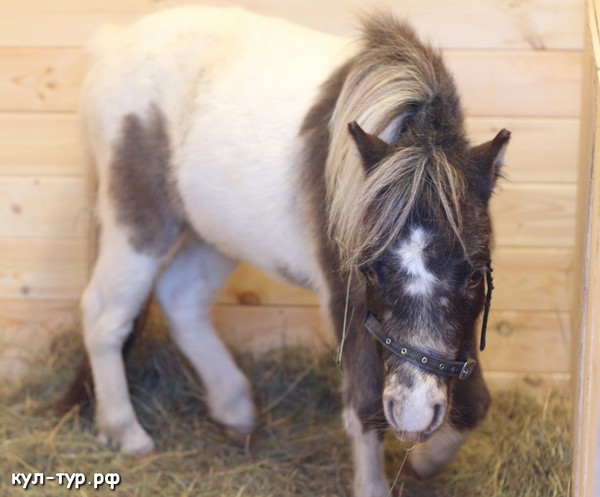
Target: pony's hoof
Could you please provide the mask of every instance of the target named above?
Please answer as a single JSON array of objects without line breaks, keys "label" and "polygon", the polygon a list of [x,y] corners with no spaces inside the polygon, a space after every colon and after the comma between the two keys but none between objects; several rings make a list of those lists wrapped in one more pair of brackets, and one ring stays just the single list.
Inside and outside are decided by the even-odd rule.
[{"label": "pony's hoof", "polygon": [[138,457],[144,456],[150,453],[154,450],[154,443],[152,438],[139,426],[134,429],[125,431],[119,436],[110,437],[105,431],[101,431],[96,438],[99,443],[104,446],[113,448],[125,456]]},{"label": "pony's hoof", "polygon": [[[234,432],[239,432],[244,440],[246,436],[253,432],[256,416],[255,409],[247,382],[243,381],[241,389],[229,393],[228,397],[216,398],[210,399],[209,403],[210,417],[224,427],[226,434],[230,431]],[[234,440],[241,437],[235,436],[230,436]]]},{"label": "pony's hoof", "polygon": [[354,497],[390,497],[393,495],[389,486],[386,482],[382,481],[375,481],[373,482],[364,483],[356,485],[355,483],[354,492]]},{"label": "pony's hoof", "polygon": [[253,427],[243,427],[223,426],[224,432],[228,439],[237,445],[241,446],[245,446],[247,442],[253,431]]},{"label": "pony's hoof", "polygon": [[126,456],[139,457],[147,455],[153,451],[155,446],[151,437],[142,429],[137,433],[128,433],[122,438],[120,446],[120,452]]},{"label": "pony's hoof", "polygon": [[110,442],[109,438],[105,433],[101,432],[96,437],[96,441],[101,445],[106,447],[110,447]]}]

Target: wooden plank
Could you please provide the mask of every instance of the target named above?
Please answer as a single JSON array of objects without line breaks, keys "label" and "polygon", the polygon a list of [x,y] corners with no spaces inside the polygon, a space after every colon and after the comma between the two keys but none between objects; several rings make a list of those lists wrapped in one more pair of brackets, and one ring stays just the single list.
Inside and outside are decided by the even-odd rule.
[{"label": "wooden plank", "polygon": [[[490,316],[488,348],[480,357],[485,371],[521,373],[533,378],[537,375],[561,373],[568,376],[570,366],[568,317],[566,313],[499,311]],[[334,342],[332,334],[317,308],[287,307],[271,308],[271,313],[266,307],[228,306],[218,306],[215,310],[215,323],[225,339],[234,346],[240,343],[250,347],[253,352],[262,352],[274,347],[279,343],[287,345],[331,346]]]},{"label": "wooden plank", "polygon": [[[87,236],[91,214],[87,194],[87,187],[83,178],[59,177],[0,177],[0,237],[55,237],[76,238]],[[505,247],[526,246],[571,248],[574,244],[574,224],[576,189],[575,185],[511,184],[501,183],[499,190],[492,203],[497,242],[498,246]]]},{"label": "wooden plank", "polygon": [[[493,310],[554,311],[564,311],[569,309],[569,303],[566,292],[572,260],[572,250],[500,248],[494,251],[495,286]],[[217,301],[223,304],[235,304],[281,306],[318,306],[318,298],[311,292],[272,280],[262,272],[250,266],[242,264],[236,269]]]},{"label": "wooden plank", "polygon": [[[491,388],[498,390],[517,387],[534,395],[540,395],[557,386],[566,392],[569,374],[564,373],[565,358],[558,355],[534,354],[536,367],[519,368],[519,361],[511,359],[518,345],[541,339],[545,345],[544,350],[555,350],[564,346],[563,337],[560,333],[563,325],[559,323],[561,316],[551,315],[547,313],[501,313],[494,315],[490,324],[490,338],[489,347],[482,355],[486,379]],[[221,336],[233,349],[258,354],[285,346],[303,346],[322,353],[330,353],[334,346],[331,329],[316,307],[296,308],[285,307],[275,308],[244,306],[217,306],[213,313],[213,318]],[[27,372],[28,362],[37,355],[47,353],[51,341],[65,332],[80,329],[78,303],[74,300],[49,301],[41,300],[0,300],[0,376],[12,379]],[[522,327],[513,329],[515,335],[506,335],[506,320]],[[495,330],[502,325],[502,335]],[[155,308],[153,312],[155,317],[159,315]]]},{"label": "wooden plank", "polygon": [[558,185],[536,184],[512,184],[500,181],[496,194],[492,199],[491,207],[497,244],[499,246],[553,247],[572,248],[575,242],[575,234],[576,186],[571,184]]},{"label": "wooden plank", "polygon": [[[0,239],[0,251],[3,255],[0,276],[0,298],[17,298],[25,296],[32,298],[78,298],[87,278],[87,243],[83,240],[70,240]],[[497,249],[494,256],[495,278],[494,310],[567,310],[569,305],[565,289],[568,285],[572,254],[571,250]],[[283,305],[294,306],[317,305],[318,301],[315,295],[299,288],[275,282],[259,271],[246,265],[241,265],[235,272],[218,299],[219,303],[279,306]]]},{"label": "wooden plank", "polygon": [[234,348],[239,348],[243,343],[243,350],[255,353],[261,353],[286,346],[304,346],[321,352],[332,349],[335,345],[335,338],[328,322],[322,315],[317,307],[276,307],[254,306],[216,306],[213,312],[214,323],[224,341]]},{"label": "wooden plank", "polygon": [[566,291],[569,286],[570,273],[572,265],[573,253],[571,249],[532,249],[520,248],[500,249],[495,250],[493,255],[495,291],[494,296],[493,308],[497,310],[517,310],[526,311],[530,310],[569,311],[570,299]]},{"label": "wooden plank", "polygon": [[510,143],[506,155],[504,173],[509,182],[557,183],[575,183],[577,179],[577,171],[579,120],[575,118],[520,118],[508,117],[473,117],[467,119],[467,127],[470,139],[476,144],[491,140],[500,129],[505,128],[510,130],[512,134]]},{"label": "wooden plank", "polygon": [[91,212],[89,208],[85,182],[82,178],[24,177],[0,178],[0,237],[16,237],[83,238],[87,236]]},{"label": "wooden plank", "polygon": [[314,293],[296,286],[286,284],[272,279],[263,272],[247,264],[240,264],[234,271],[217,300],[218,303],[225,304],[284,306],[317,306],[319,302],[317,297]]},{"label": "wooden plank", "polygon": [[0,114],[0,177],[9,175],[16,176],[41,175],[45,176],[56,175],[81,176],[86,173],[83,163],[77,120],[73,113],[57,114],[31,113],[22,114],[18,113]]},{"label": "wooden plank", "polygon": [[[451,50],[446,52],[448,64],[455,74],[468,114],[475,116],[490,116],[505,115],[518,116],[577,117],[579,113],[579,95],[581,56],[579,52],[555,51],[487,51]],[[68,48],[17,48],[5,47],[0,49],[0,112],[47,111],[73,111],[77,105],[79,88],[88,63],[87,58],[81,50]]]},{"label": "wooden plank", "polygon": [[[536,375],[555,374],[568,375],[570,366],[567,315],[554,313],[510,312],[498,311],[490,319],[489,348],[480,355],[485,372],[508,372],[528,375],[533,379]],[[317,307],[310,307],[220,306],[216,306],[213,314],[216,326],[224,340],[235,348],[244,343],[244,349],[256,353],[260,353],[283,346],[306,346],[320,350],[331,348],[336,344],[332,331]],[[544,343],[544,347],[539,347],[539,343]]]},{"label": "wooden plank", "polygon": [[[85,240],[33,239],[0,239],[0,251],[3,255],[0,265],[0,298],[42,298],[55,299],[78,298],[87,279],[87,244]],[[494,256],[495,277],[494,310],[561,311],[569,308],[569,302],[565,290],[568,286],[572,255],[571,250],[497,249]],[[218,299],[218,303],[273,306],[318,306],[318,299],[314,294],[300,288],[273,281],[260,271],[246,265],[239,265]]]},{"label": "wooden plank", "polygon": [[484,371],[506,371],[526,373],[532,376],[536,374],[559,373],[569,375],[571,363],[570,351],[571,337],[568,312],[498,311],[492,309],[487,336],[487,348],[480,356]]},{"label": "wooden plank", "polygon": [[83,2],[74,0],[60,0],[53,2],[42,0],[19,0],[19,2],[0,2],[0,45],[18,47],[79,47],[88,43],[93,32],[104,24],[111,23],[130,23],[149,7],[150,1],[132,0],[87,0]]},{"label": "wooden plank", "polygon": [[[488,349],[480,355],[485,372],[509,372],[534,375],[565,373],[569,372],[568,335],[568,319],[566,313],[500,312],[493,313],[490,320]],[[328,322],[317,307],[281,307],[218,305],[213,311],[213,318],[220,335],[232,347],[245,352],[260,353],[287,346],[304,346],[321,352],[335,348],[335,338]],[[21,343],[25,348],[35,333],[56,335],[57,331],[71,330],[78,327],[78,305],[76,301],[44,301],[0,300],[0,335],[5,343]],[[155,306],[152,311],[154,319],[161,317]],[[19,337],[27,334],[28,340],[20,342]],[[546,345],[542,348],[538,346],[541,341]]]},{"label": "wooden plank", "polygon": [[484,374],[485,380],[489,388],[493,391],[514,391],[515,389],[530,396],[543,399],[550,395],[560,395],[571,396],[571,378],[569,374],[561,373],[532,373],[502,372],[486,371]]},{"label": "wooden plank", "polygon": [[41,299],[54,300],[79,299],[87,277],[86,259],[87,251],[87,244],[82,240],[46,240],[24,239],[0,239],[0,299]]},{"label": "wooden plank", "polygon": [[575,330],[572,373],[575,386],[575,397],[573,419],[573,467],[572,474],[573,484],[572,497],[596,497],[600,490],[600,322],[598,315],[598,307],[600,300],[600,214],[600,157],[598,153],[600,145],[600,133],[598,129],[598,116],[600,112],[600,21],[597,3],[589,1],[587,14],[582,114],[581,157],[579,172],[578,244],[576,256],[574,304],[572,315]]},{"label": "wooden plank", "polygon": [[581,54],[576,52],[528,51],[497,51],[493,52],[483,51],[446,51],[446,60],[456,79],[458,87],[463,97],[466,113],[472,116],[504,115],[521,116],[578,117],[580,105],[581,65]]},{"label": "wooden plank", "polygon": [[[392,0],[381,0],[377,6],[389,8],[401,17],[410,19],[422,35],[442,46],[450,48],[582,49],[583,0],[538,0],[507,2],[492,0],[455,0],[450,3],[437,0],[406,0],[400,3]],[[0,46],[80,46],[87,40],[91,32],[104,22],[129,22],[139,15],[160,8],[192,3],[188,0],[88,0],[81,2],[63,0],[54,2],[43,0],[21,0],[17,2],[1,2],[0,7]],[[338,0],[326,2],[314,0],[204,0],[201,4],[223,6],[238,5],[261,14],[278,16],[317,29],[341,35],[353,35],[356,31],[356,15],[365,9],[362,0]]]},{"label": "wooden plank", "polygon": [[[467,128],[473,143],[481,143],[490,140],[501,128],[507,128],[513,133],[507,154],[505,174],[511,182],[558,183],[575,183],[578,142],[578,120],[573,118],[564,119],[499,117],[479,118],[467,118]],[[85,171],[76,116],[72,113],[58,114],[36,113],[0,113],[0,176],[13,175],[83,175]]]}]

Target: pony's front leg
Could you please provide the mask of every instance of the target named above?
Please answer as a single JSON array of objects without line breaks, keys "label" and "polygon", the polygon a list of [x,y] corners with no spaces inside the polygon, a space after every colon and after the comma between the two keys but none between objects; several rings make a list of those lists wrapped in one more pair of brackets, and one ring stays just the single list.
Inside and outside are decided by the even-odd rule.
[{"label": "pony's front leg", "polygon": [[366,423],[360,419],[355,407],[345,407],[343,414],[344,427],[352,440],[354,475],[354,497],[387,497],[391,493],[384,470],[384,457],[383,434],[381,430],[369,429]]},{"label": "pony's front leg", "polygon": [[352,441],[354,469],[354,497],[386,497],[390,495],[390,489],[384,470],[384,453],[383,438],[387,425],[384,415],[381,395],[383,382],[381,362],[372,339],[365,333],[360,319],[355,318],[348,329],[341,353],[344,376],[344,404],[343,419],[345,428]]},{"label": "pony's front leg", "polygon": [[456,454],[470,433],[485,416],[490,404],[490,396],[482,375],[479,365],[474,371],[471,377],[466,380],[458,380],[455,386],[452,409],[448,418],[439,430],[434,433],[427,441],[414,447],[409,454],[408,461],[415,475],[421,478],[428,478],[434,476],[440,472],[455,458]]}]

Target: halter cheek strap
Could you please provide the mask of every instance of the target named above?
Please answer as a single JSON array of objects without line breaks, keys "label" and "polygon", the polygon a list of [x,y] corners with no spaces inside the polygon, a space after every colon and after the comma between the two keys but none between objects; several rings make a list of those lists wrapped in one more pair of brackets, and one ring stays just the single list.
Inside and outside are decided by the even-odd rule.
[{"label": "halter cheek strap", "polygon": [[484,351],[486,344],[486,334],[489,314],[491,303],[493,289],[494,289],[491,262],[486,263],[486,283],[487,289],[485,298],[480,339],[480,351]]}]

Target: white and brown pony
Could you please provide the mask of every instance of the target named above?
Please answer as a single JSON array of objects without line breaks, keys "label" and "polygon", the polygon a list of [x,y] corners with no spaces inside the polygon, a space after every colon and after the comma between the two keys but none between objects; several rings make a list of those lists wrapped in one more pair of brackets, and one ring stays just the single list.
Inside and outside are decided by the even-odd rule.
[{"label": "white and brown pony", "polygon": [[490,396],[472,358],[476,357],[476,322],[484,304],[485,274],[489,269],[491,232],[488,205],[510,134],[503,129],[493,141],[473,148],[465,136],[462,111],[456,88],[438,52],[420,42],[408,26],[380,13],[364,20],[362,39],[352,42],[239,10],[190,7],[150,15],[124,31],[114,28],[101,34],[84,90],[81,111],[88,150],[98,172],[97,211],[100,228],[99,251],[93,274],[82,300],[84,331],[95,387],[99,439],[130,455],[151,452],[154,443],[138,422],[129,397],[121,350],[136,317],[153,289],[167,317],[174,340],[205,383],[211,417],[234,431],[250,433],[256,421],[250,386],[214,330],[209,315],[214,298],[237,261],[245,261],[280,279],[318,292],[339,338],[344,376],[344,422],[354,445],[356,497],[383,497],[390,491],[383,469],[382,433],[389,426],[400,439],[421,442],[409,455],[414,471],[423,477],[436,473],[452,459],[465,436],[486,414]]}]

